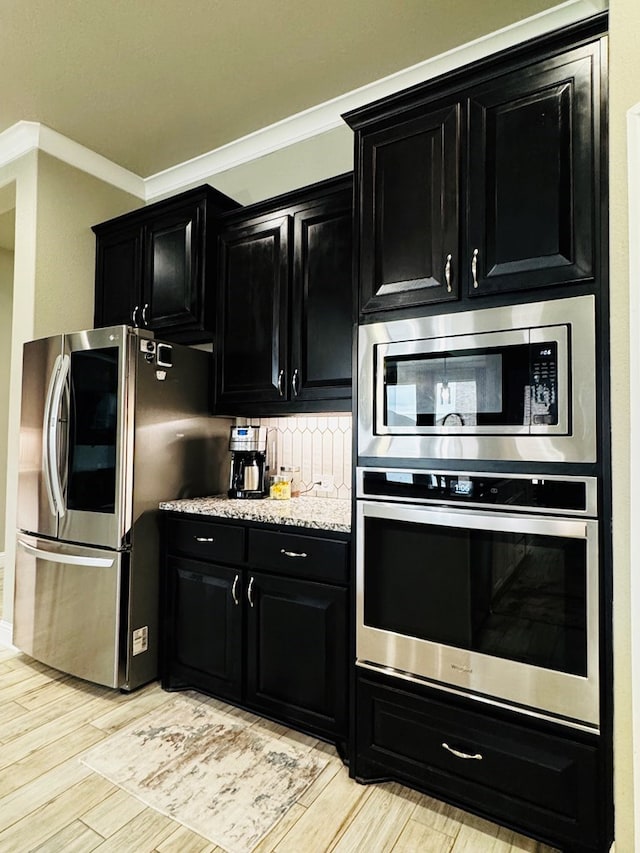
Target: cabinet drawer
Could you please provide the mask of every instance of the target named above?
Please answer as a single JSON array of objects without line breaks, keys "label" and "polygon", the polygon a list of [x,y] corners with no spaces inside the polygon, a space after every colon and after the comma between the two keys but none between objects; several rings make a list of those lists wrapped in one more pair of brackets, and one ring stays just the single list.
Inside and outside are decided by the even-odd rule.
[{"label": "cabinet drawer", "polygon": [[278,573],[305,578],[346,584],[348,579],[348,543],[340,541],[307,536],[251,529],[249,537],[249,561],[252,567],[277,571]]},{"label": "cabinet drawer", "polygon": [[244,527],[210,522],[177,519],[173,518],[168,521],[167,530],[167,548],[171,554],[187,556],[202,560],[233,563],[243,563],[245,556],[245,531]]},{"label": "cabinet drawer", "polygon": [[565,842],[585,844],[586,849],[598,849],[598,798],[597,747],[571,739],[540,732],[492,716],[490,712],[473,712],[377,684],[361,677],[358,689],[358,718],[361,722],[358,733],[356,772],[357,777],[392,776],[450,800],[545,838],[554,843]]}]

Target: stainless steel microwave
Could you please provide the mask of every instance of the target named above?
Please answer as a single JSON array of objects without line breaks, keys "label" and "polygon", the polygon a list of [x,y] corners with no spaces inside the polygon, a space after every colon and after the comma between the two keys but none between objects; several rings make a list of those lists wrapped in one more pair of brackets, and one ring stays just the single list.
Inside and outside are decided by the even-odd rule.
[{"label": "stainless steel microwave", "polygon": [[359,399],[358,410],[358,456],[365,459],[467,459],[587,463],[596,461],[596,372],[594,296],[579,297],[361,325],[358,342]]}]

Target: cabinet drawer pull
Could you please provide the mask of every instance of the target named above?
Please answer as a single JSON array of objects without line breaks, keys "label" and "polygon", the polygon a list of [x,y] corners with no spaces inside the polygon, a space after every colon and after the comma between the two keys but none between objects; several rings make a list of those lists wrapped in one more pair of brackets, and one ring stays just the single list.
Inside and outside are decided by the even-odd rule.
[{"label": "cabinet drawer pull", "polygon": [[292,391],[294,396],[298,396],[299,392],[299,372],[297,367],[294,371],[292,379]]},{"label": "cabinet drawer pull", "polygon": [[295,558],[307,558],[308,554],[304,552],[297,552],[291,551],[284,549],[280,549],[280,553],[288,557]]},{"label": "cabinet drawer pull", "polygon": [[247,595],[248,601],[252,609],[254,607],[254,603],[252,595],[252,591],[255,578],[251,577],[247,592]]},{"label": "cabinet drawer pull", "polygon": [[237,586],[239,580],[239,576],[237,573],[235,577],[233,583],[231,592],[234,603],[237,607],[239,605],[239,601],[236,594]]},{"label": "cabinet drawer pull", "polygon": [[462,752],[451,747],[444,741],[441,745],[443,748],[458,758],[468,760],[482,760],[483,756],[478,753],[474,754],[470,754]]},{"label": "cabinet drawer pull", "polygon": [[473,283],[473,287],[476,288],[478,287],[477,272],[477,260],[479,251],[476,247],[473,252],[471,264]]},{"label": "cabinet drawer pull", "polygon": [[212,537],[208,537],[194,536],[194,538],[197,542],[204,543],[212,543],[216,540]]},{"label": "cabinet drawer pull", "polygon": [[445,271],[445,277],[447,292],[451,293],[451,263],[452,255],[449,253],[447,256],[445,266],[444,273]]}]

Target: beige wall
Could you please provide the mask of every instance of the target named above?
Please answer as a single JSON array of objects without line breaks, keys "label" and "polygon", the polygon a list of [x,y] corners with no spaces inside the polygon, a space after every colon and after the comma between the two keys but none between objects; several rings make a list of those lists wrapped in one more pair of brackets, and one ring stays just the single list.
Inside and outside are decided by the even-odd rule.
[{"label": "beige wall", "polygon": [[[94,237],[91,225],[141,205],[139,199],[42,153],[33,152],[0,169],[0,188],[15,181],[16,221],[12,346],[7,446],[6,531],[15,530],[19,442],[19,421],[22,361],[22,346],[25,340],[93,325]],[[13,537],[7,534],[3,619],[11,623],[13,611],[13,568],[15,549]]]},{"label": "beige wall", "polygon": [[353,133],[346,125],[280,150],[222,173],[212,176],[208,182],[243,205],[262,200],[328,178],[351,171],[353,167]]},{"label": "beige wall", "polygon": [[[0,365],[4,366],[0,370],[0,448],[5,448],[7,444],[10,383],[10,371],[4,367],[10,364],[13,290],[13,269],[14,259],[13,252],[0,248]],[[5,551],[5,518],[6,508],[5,491],[7,468],[7,459],[5,454],[0,451],[0,553]],[[0,602],[0,613],[2,606]]]},{"label": "beige wall", "polygon": [[610,130],[611,336],[611,393],[612,397],[614,560],[614,669],[616,846],[620,853],[637,850],[640,840],[634,837],[634,800],[639,801],[640,792],[633,790],[633,753],[638,751],[640,744],[633,742],[631,694],[631,571],[629,546],[630,518],[629,418],[630,410],[629,375],[629,304],[627,158],[627,110],[640,101],[640,54],[637,43],[640,30],[640,3],[636,0],[612,0],[610,7]]},{"label": "beige wall", "polygon": [[142,206],[140,199],[115,188],[45,153],[39,153],[38,165],[34,338],[93,327],[94,293],[95,238],[91,226],[131,209]]}]

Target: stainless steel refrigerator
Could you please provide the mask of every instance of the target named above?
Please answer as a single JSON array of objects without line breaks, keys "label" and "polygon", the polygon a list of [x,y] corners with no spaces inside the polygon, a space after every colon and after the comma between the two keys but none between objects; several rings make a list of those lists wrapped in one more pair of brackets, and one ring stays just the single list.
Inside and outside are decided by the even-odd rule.
[{"label": "stainless steel refrigerator", "polygon": [[150,332],[121,326],[49,337],[24,344],[13,641],[23,652],[57,669],[99,684],[130,690],[157,677],[159,636],[159,501],[223,492],[228,481],[228,420],[207,416],[210,354],[190,348],[158,342]]}]

